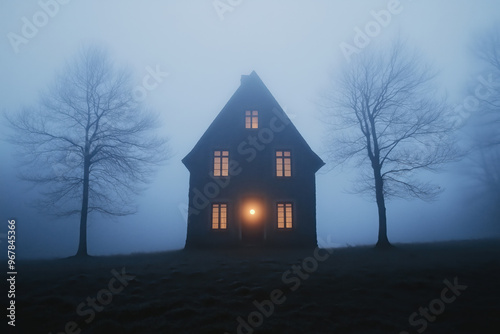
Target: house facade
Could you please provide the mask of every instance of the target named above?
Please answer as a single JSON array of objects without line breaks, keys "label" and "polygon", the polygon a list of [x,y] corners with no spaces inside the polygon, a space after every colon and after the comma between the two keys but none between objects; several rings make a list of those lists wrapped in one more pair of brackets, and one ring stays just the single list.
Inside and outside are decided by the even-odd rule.
[{"label": "house facade", "polygon": [[242,76],[240,86],[194,147],[182,161],[190,173],[188,222],[186,248],[229,247],[250,245],[271,246],[315,247],[317,243],[316,234],[316,206],[315,173],[325,164],[311,149],[256,73]]}]

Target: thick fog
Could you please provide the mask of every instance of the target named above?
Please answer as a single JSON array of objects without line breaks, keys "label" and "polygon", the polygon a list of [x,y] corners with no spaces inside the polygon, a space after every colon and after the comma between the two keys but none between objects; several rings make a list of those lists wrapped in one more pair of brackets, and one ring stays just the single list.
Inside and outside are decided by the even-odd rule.
[{"label": "thick fog", "polygon": [[[334,88],[332,78],[350,63],[344,45],[355,45],[360,30],[370,29],[373,24],[379,26],[359,52],[364,52],[374,45],[386,43],[398,37],[422,52],[424,58],[437,70],[439,86],[452,104],[460,105],[467,96],[467,88],[473,86],[481,66],[473,52],[474,41],[500,21],[500,3],[495,0],[471,1],[466,0],[294,1],[287,0],[103,1],[30,0],[26,1],[3,1],[0,5],[0,90],[1,111],[10,113],[38,103],[40,96],[53,81],[56,75],[84,46],[97,45],[104,47],[116,63],[132,69],[138,88],[143,87],[145,78],[156,72],[149,88],[143,90],[145,104],[161,114],[162,132],[168,137],[171,155],[166,164],[159,167],[153,181],[137,199],[138,211],[135,215],[113,218],[90,215],[88,230],[90,255],[159,251],[183,248],[186,235],[189,173],[181,162],[239,86],[241,76],[255,70],[312,148],[327,164],[317,173],[317,236],[329,240],[338,246],[372,244],[377,240],[378,220],[376,203],[365,196],[348,192],[356,171],[354,167],[330,168],[335,163],[328,160],[322,109],[324,93]],[[387,203],[389,241],[395,243],[492,237],[500,234],[499,223],[495,225],[480,204],[488,200],[474,187],[468,159],[448,165],[440,174],[423,173],[420,177],[432,179],[445,190],[435,202],[392,200]],[[39,192],[16,178],[15,146],[2,140],[0,147],[2,161],[0,171],[0,195],[1,241],[4,246],[8,219],[15,218],[17,223],[17,253],[20,258],[73,256],[78,246],[79,215],[57,219],[39,213],[28,204]],[[1,118],[2,134],[6,133],[5,120]],[[389,17],[380,15],[382,11],[392,13]],[[462,114],[464,122],[471,114]]]}]

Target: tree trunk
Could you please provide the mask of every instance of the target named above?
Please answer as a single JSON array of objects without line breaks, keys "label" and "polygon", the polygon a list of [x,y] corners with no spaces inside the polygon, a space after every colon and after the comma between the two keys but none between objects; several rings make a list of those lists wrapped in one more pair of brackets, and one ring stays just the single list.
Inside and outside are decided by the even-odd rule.
[{"label": "tree trunk", "polygon": [[376,200],[378,209],[379,223],[379,227],[378,240],[376,246],[378,248],[388,248],[392,247],[388,239],[387,234],[387,223],[385,201],[383,187],[383,177],[382,179],[380,168],[374,168],[374,173],[376,196]]},{"label": "tree trunk", "polygon": [[88,207],[89,187],[89,183],[90,161],[89,157],[86,153],[84,160],[84,169],[82,202],[81,215],[80,226],[79,245],[76,257],[84,257],[88,256],[87,247],[87,225]]}]

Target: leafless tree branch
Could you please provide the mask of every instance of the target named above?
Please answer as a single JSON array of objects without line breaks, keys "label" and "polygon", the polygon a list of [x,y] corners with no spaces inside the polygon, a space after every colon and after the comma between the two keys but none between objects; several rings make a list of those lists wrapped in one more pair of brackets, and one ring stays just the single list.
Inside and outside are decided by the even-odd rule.
[{"label": "leafless tree branch", "polygon": [[18,146],[22,155],[21,178],[42,187],[43,198],[37,203],[40,207],[57,215],[81,214],[81,234],[79,254],[86,253],[86,224],[88,212],[97,212],[107,215],[121,216],[134,213],[133,197],[143,189],[141,185],[150,181],[156,166],[168,158],[165,138],[155,135],[158,122],[156,116],[133,99],[132,87],[129,73],[123,69],[117,69],[102,49],[91,47],[82,50],[76,59],[66,67],[46,93],[42,96],[40,105],[36,108],[25,108],[21,112],[5,116],[13,131],[10,141]]},{"label": "leafless tree branch", "polygon": [[433,92],[432,80],[437,76],[422,60],[417,53],[409,52],[401,42],[397,41],[389,50],[375,51],[365,51],[336,80],[333,94],[327,97],[332,108],[328,108],[326,113],[328,130],[331,135],[330,156],[338,166],[354,160],[358,166],[369,163],[372,171],[371,176],[364,173],[355,187],[357,191],[374,193],[379,209],[379,245],[388,244],[386,233],[385,200],[391,197],[414,198],[432,200],[442,191],[439,187],[418,180],[415,175],[418,170],[435,171],[444,164],[457,159],[460,155],[451,137],[455,129],[449,106]]}]

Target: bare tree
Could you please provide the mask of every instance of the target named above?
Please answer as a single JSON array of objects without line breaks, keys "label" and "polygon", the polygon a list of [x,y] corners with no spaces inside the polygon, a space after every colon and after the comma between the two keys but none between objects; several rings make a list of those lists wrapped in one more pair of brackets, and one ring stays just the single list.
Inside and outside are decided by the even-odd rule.
[{"label": "bare tree", "polygon": [[435,76],[417,54],[408,52],[402,43],[396,41],[389,50],[366,50],[336,79],[332,94],[327,95],[326,120],[329,134],[328,141],[332,160],[337,165],[353,160],[360,169],[359,178],[354,191],[374,194],[378,209],[379,227],[377,247],[391,247],[387,235],[386,200],[391,197],[416,198],[427,200],[434,199],[441,191],[440,187],[424,180],[420,180],[415,176],[420,170],[434,171],[443,164],[457,158],[458,151],[451,142],[449,136],[454,130],[454,123],[448,120],[447,116],[449,109],[443,100],[439,98],[433,93],[431,83]]},{"label": "bare tree", "polygon": [[475,115],[480,119],[481,131],[483,135],[477,138],[481,142],[483,146],[496,146],[500,145],[500,27],[497,26],[477,41],[474,49],[477,58],[482,61],[483,73],[480,86],[475,88],[470,93],[478,99],[479,103],[478,113]]},{"label": "bare tree", "polygon": [[496,26],[477,39],[473,48],[475,56],[481,62],[480,84],[476,84],[469,89],[469,95],[477,98],[478,104],[471,114],[467,124],[470,135],[472,149],[469,155],[470,165],[470,170],[468,174],[474,178],[478,198],[481,198],[486,206],[484,209],[487,216],[498,222],[500,211],[498,204],[500,200],[500,27]]},{"label": "bare tree", "polygon": [[166,139],[154,135],[153,131],[157,126],[157,118],[133,98],[130,74],[123,69],[117,69],[103,50],[91,47],[82,50],[74,62],[69,63],[46,94],[42,95],[41,102],[37,108],[27,108],[7,117],[13,132],[11,142],[19,146],[22,156],[22,166],[21,177],[41,187],[43,195],[38,207],[49,209],[52,213],[62,216],[80,214],[80,232],[77,256],[87,256],[87,228],[88,214],[94,212],[114,216],[122,216],[134,213],[133,196],[142,189],[141,185],[150,180],[155,165],[166,159]]}]

